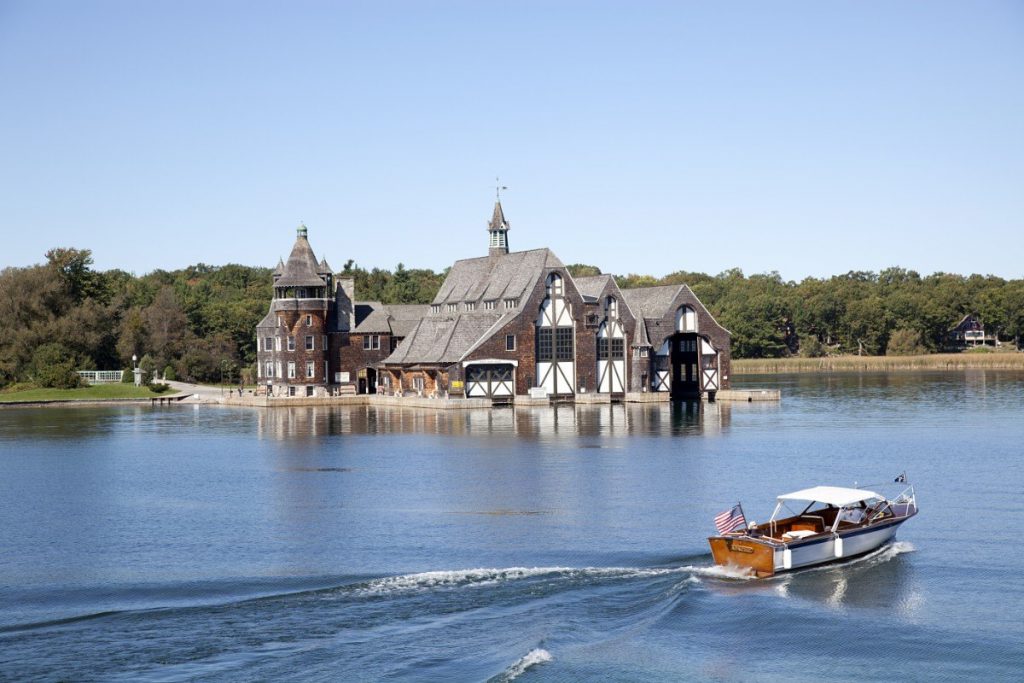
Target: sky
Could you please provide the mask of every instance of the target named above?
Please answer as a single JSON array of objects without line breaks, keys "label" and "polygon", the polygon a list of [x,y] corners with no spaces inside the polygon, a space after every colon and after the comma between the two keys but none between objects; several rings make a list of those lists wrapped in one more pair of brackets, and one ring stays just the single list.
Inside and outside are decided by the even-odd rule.
[{"label": "sky", "polygon": [[363,267],[447,267],[456,259],[484,255],[498,176],[512,250],[549,247],[566,263],[588,263],[615,274],[741,269],[748,274],[776,271],[789,281],[899,265],[919,271],[1024,277],[1024,2],[966,2],[433,2],[0,1],[0,267],[38,263],[56,245],[92,249],[96,268],[143,273],[198,263],[272,266],[290,251],[299,222],[307,224],[312,248],[339,270],[350,258]]}]

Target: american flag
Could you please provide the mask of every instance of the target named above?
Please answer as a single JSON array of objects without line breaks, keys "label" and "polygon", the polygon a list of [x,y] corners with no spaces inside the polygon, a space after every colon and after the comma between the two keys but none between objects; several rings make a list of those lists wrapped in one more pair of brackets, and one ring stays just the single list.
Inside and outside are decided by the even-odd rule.
[{"label": "american flag", "polygon": [[714,522],[717,529],[720,534],[725,534],[729,532],[746,526],[746,521],[741,506],[738,502],[734,507],[721,513],[714,518]]}]

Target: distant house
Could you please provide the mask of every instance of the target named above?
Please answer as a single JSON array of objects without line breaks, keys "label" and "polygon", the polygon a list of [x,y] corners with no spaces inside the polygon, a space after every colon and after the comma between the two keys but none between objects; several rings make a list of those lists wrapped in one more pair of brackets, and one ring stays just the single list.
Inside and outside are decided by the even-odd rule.
[{"label": "distant house", "polygon": [[996,334],[987,334],[980,318],[977,314],[972,313],[964,316],[947,334],[947,343],[952,350],[962,350],[973,347],[986,345],[991,346],[1000,346],[999,342]]}]

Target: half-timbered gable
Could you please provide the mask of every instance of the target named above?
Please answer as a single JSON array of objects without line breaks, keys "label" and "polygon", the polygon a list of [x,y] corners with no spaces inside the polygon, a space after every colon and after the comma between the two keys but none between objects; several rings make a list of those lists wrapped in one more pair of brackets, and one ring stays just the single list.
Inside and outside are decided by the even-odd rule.
[{"label": "half-timbered gable", "polygon": [[648,349],[648,374],[650,390],[668,392],[677,397],[696,396],[703,392],[712,392],[728,387],[730,368],[730,333],[717,322],[687,285],[672,285],[622,290],[624,297],[637,319],[649,346],[638,344],[636,350],[638,356]]},{"label": "half-timbered gable", "polygon": [[576,285],[584,296],[587,308],[585,326],[595,332],[596,374],[596,388],[598,392],[616,395],[640,389],[633,380],[633,371],[629,357],[630,341],[635,338],[636,319],[626,303],[623,294],[612,276],[605,274],[601,275],[575,278]]}]

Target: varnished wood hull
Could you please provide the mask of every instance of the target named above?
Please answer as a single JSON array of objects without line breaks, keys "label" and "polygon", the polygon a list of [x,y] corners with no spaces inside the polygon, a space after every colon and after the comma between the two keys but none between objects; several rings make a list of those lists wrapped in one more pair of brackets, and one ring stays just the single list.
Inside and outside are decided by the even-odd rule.
[{"label": "varnished wood hull", "polygon": [[749,570],[759,577],[766,577],[782,572],[844,560],[870,553],[888,543],[893,539],[899,526],[910,517],[902,517],[888,522],[841,532],[838,536],[830,534],[822,534],[790,542],[779,542],[742,535],[717,536],[708,538],[715,564]]}]

